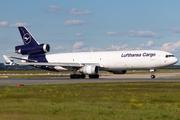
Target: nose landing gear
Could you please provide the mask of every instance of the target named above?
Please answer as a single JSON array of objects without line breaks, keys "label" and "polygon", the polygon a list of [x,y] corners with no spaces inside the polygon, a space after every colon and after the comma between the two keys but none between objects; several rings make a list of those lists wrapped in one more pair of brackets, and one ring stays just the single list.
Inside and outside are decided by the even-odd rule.
[{"label": "nose landing gear", "polygon": [[151,79],[155,79],[154,70],[155,69],[150,69],[151,75]]},{"label": "nose landing gear", "polygon": [[151,79],[154,79],[155,77],[156,76],[152,74],[151,77]]}]

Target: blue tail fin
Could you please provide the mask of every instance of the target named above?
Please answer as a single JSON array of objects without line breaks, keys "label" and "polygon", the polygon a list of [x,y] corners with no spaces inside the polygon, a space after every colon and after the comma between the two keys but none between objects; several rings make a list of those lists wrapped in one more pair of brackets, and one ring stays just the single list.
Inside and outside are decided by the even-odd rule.
[{"label": "blue tail fin", "polygon": [[29,55],[30,57],[30,55],[39,54],[44,54],[50,51],[50,47],[49,44],[40,44],[37,42],[26,28],[22,26],[23,27],[18,27],[19,30],[23,41],[24,43],[24,45],[16,46],[15,47],[15,52],[19,54],[25,55]]},{"label": "blue tail fin", "polygon": [[39,44],[30,33],[26,28],[27,27],[21,26],[23,27],[18,27],[20,33],[23,41],[25,45],[30,45],[34,46],[39,45]]}]

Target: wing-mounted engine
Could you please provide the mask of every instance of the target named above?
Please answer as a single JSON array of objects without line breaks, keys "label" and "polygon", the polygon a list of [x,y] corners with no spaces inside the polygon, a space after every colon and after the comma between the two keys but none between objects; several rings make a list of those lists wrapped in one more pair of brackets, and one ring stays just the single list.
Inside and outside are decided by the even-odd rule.
[{"label": "wing-mounted engine", "polygon": [[79,69],[79,72],[90,75],[97,74],[99,73],[99,67],[98,66],[90,65],[87,65],[83,66],[83,67]]},{"label": "wing-mounted engine", "polygon": [[119,70],[115,71],[108,71],[111,72],[114,74],[124,74],[128,71],[126,70]]},{"label": "wing-mounted engine", "polygon": [[43,44],[37,45],[31,46],[33,45],[25,44],[27,45],[23,45],[17,46],[15,48],[15,53],[21,54],[24,55],[29,55],[41,53],[46,53],[50,51],[50,45],[48,44]]}]

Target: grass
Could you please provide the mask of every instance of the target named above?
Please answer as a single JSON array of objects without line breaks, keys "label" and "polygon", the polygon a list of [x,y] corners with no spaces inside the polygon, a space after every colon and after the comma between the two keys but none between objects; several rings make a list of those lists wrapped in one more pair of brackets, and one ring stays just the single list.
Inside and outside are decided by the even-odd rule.
[{"label": "grass", "polygon": [[179,120],[180,116],[180,83],[176,82],[139,82],[135,83],[127,82],[121,82],[117,83],[87,83],[65,84],[43,85],[30,85],[17,87],[15,86],[0,86],[0,101],[1,105],[0,110],[0,119],[6,120],[13,119],[15,120],[22,119],[30,120],[35,119],[52,120],[56,119],[69,120],[90,119],[91,120],[95,119],[104,120],[115,119],[132,120],[140,120],[155,119],[162,120],[167,119]]},{"label": "grass", "polygon": [[174,78],[180,79],[180,75],[178,76],[174,76]]}]

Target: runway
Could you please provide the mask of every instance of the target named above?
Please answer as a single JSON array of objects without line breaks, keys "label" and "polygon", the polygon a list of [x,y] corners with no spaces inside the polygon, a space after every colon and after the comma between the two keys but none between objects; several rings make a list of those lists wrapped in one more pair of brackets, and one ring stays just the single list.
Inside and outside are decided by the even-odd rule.
[{"label": "runway", "polygon": [[46,84],[55,84],[72,83],[86,83],[103,82],[145,82],[145,81],[149,82],[153,81],[154,82],[180,82],[180,79],[177,79],[173,77],[175,76],[179,76],[180,74],[178,73],[159,73],[161,74],[156,74],[156,78],[155,79],[151,79],[150,76],[150,74],[142,74],[118,75],[114,75],[100,76],[100,78],[98,79],[91,79],[87,78],[83,79],[74,79],[58,77],[54,78],[28,78],[30,79],[22,78],[0,78],[0,86],[14,85],[19,84],[29,85]]}]

